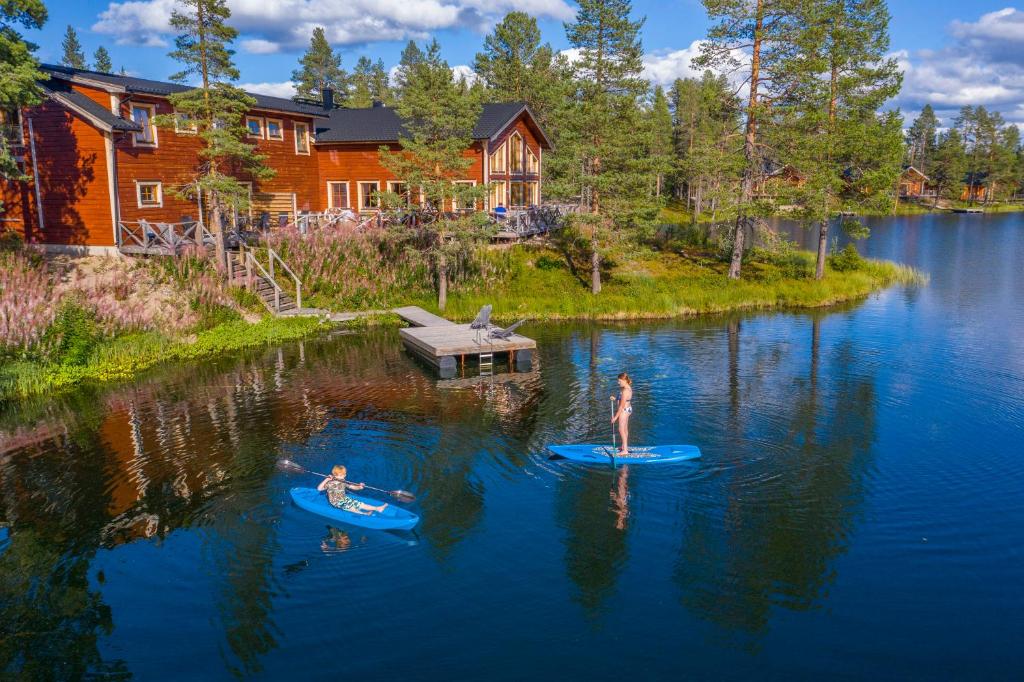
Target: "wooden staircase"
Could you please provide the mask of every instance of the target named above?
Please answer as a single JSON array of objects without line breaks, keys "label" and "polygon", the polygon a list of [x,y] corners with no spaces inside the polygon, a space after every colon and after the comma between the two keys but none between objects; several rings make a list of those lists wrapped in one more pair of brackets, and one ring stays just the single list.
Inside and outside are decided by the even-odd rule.
[{"label": "wooden staircase", "polygon": [[[256,257],[253,250],[242,245],[239,250],[228,253],[228,281],[231,285],[244,287],[255,293],[269,311],[276,316],[298,315],[304,312],[301,305],[301,282],[273,250],[268,250],[269,268],[262,265]],[[295,295],[285,291],[277,280],[278,270],[284,270],[293,280],[295,288]],[[275,262],[279,264],[275,269]]]}]

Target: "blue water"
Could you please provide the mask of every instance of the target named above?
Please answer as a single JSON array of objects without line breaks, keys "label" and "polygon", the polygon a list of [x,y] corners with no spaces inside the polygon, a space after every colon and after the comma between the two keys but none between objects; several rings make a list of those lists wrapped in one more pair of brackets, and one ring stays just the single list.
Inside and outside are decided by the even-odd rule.
[{"label": "blue water", "polygon": [[[933,216],[876,220],[864,252],[912,264],[931,275],[927,286],[897,287],[837,309],[638,324],[533,325],[525,331],[540,344],[536,372],[440,382],[403,352],[393,329],[343,334],[191,367],[166,368],[134,384],[8,408],[0,419],[0,540],[0,670],[31,679],[339,679],[582,679],[1021,679],[1024,675],[1024,446],[1024,220],[1011,216]],[[353,479],[414,492],[423,523],[411,534],[336,527],[288,503],[287,488],[317,481],[276,470],[280,456],[320,471],[344,461]],[[586,467],[547,460],[545,443],[610,441],[608,410],[616,373],[625,370],[635,377],[634,442],[697,443],[704,457],[675,467]]]}]

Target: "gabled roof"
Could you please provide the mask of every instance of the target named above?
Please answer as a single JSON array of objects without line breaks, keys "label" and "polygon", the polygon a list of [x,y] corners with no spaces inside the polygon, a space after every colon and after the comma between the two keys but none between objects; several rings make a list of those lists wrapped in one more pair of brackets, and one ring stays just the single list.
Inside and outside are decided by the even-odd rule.
[{"label": "gabled roof", "polygon": [[[163,97],[192,89],[191,86],[113,74],[109,74],[57,65],[43,64],[42,69],[54,79],[65,80],[103,89],[112,92],[119,92],[159,96]],[[247,93],[256,100],[256,109],[278,112],[293,113],[324,118],[327,112],[317,105],[254,93]]]},{"label": "gabled roof", "polygon": [[[317,123],[316,140],[320,143],[397,142],[399,138],[408,135],[397,112],[391,107],[375,107],[354,109],[342,108],[331,111],[327,123]],[[532,124],[543,145],[550,148],[550,141],[536,123],[535,117],[524,103],[489,103],[483,105],[480,115],[472,133],[473,140],[494,139],[524,112],[528,113]]]},{"label": "gabled roof", "polygon": [[904,165],[903,169],[903,173],[913,172],[921,176],[925,181],[929,181],[931,179],[921,171],[915,167],[911,165]]},{"label": "gabled roof", "polygon": [[107,132],[134,132],[142,130],[141,126],[134,122],[125,119],[115,114],[108,108],[101,105],[83,94],[72,89],[68,83],[56,80],[51,80],[40,84],[41,90],[51,98],[83,117],[98,128]]}]

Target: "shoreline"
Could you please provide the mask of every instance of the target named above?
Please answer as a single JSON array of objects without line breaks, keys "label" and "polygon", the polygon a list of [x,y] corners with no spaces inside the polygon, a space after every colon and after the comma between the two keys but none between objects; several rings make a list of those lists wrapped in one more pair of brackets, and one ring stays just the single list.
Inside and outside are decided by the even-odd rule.
[{"label": "shoreline", "polygon": [[[690,273],[692,254],[663,254],[659,259],[620,264],[619,269],[607,278],[603,292],[596,297],[581,288],[569,271],[546,271],[547,278],[536,277],[537,271],[511,277],[487,291],[453,291],[444,314],[455,321],[470,321],[485,302],[494,304],[493,320],[506,324],[526,317],[532,322],[602,321],[609,322],[668,320],[760,311],[819,310],[860,300],[896,284],[924,284],[928,278],[909,267],[892,262],[865,259],[859,269],[848,272],[830,271],[821,282],[803,277],[777,277],[762,264],[750,263],[750,279],[731,282],[703,263]],[[131,380],[164,363],[200,361],[239,351],[308,338],[340,325],[354,329],[382,326],[401,326],[398,316],[379,310],[349,311],[355,318],[335,323],[321,316],[275,318],[265,317],[255,324],[240,320],[225,322],[186,338],[169,337],[154,331],[117,336],[102,343],[85,364],[68,366],[15,360],[0,369],[0,402],[13,404],[45,394],[63,393],[85,386],[95,386]],[[658,273],[636,273],[641,266],[653,267],[668,258],[676,269]],[[436,301],[413,300],[408,302],[438,313]],[[538,257],[529,263],[534,267],[550,251],[539,249],[528,253]],[[661,293],[646,295],[643,286],[658,288]],[[811,254],[797,252],[805,261]]]}]

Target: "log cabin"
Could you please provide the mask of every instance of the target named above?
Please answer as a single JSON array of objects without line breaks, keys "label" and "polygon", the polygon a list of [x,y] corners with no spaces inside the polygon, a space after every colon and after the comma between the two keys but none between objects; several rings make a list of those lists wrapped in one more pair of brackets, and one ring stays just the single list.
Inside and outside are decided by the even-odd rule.
[{"label": "log cabin", "polygon": [[[124,225],[137,221],[175,223],[204,217],[203,198],[187,190],[197,174],[201,143],[185,117],[176,117],[174,127],[157,127],[155,116],[175,113],[167,96],[189,89],[177,84],[51,65],[42,68],[51,78],[41,84],[45,100],[38,106],[0,114],[0,129],[19,162],[25,179],[0,181],[0,230],[14,230],[27,240],[52,250],[78,252],[116,252],[121,245]],[[383,145],[396,150],[405,131],[395,110],[380,105],[357,110],[334,106],[333,93],[325,90],[322,103],[297,101],[252,93],[257,105],[243,118],[249,141],[256,145],[276,175],[267,181],[250,181],[249,217],[269,216],[271,225],[293,221],[300,214],[338,208],[363,213],[379,211],[378,191],[407,191],[380,163],[379,150]],[[485,206],[467,207],[447,203],[445,210],[524,208],[541,203],[543,153],[552,146],[528,107],[521,103],[484,104],[465,155],[471,160],[460,182],[489,185]]]},{"label": "log cabin", "polygon": [[905,166],[900,176],[898,183],[898,197],[901,199],[916,199],[934,196],[934,189],[932,188],[930,178],[922,172],[913,166]]}]

